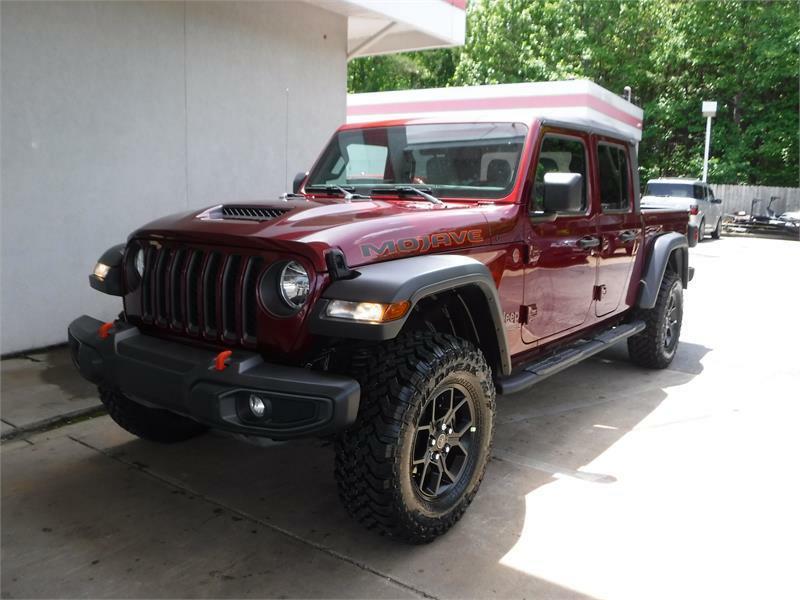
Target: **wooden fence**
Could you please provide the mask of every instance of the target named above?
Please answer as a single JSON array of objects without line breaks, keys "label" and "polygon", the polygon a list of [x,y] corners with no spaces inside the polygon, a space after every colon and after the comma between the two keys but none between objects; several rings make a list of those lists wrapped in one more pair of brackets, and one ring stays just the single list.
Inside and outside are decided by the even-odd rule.
[{"label": "wooden fence", "polygon": [[771,198],[776,197],[772,205],[773,210],[778,214],[787,211],[795,211],[800,210],[800,188],[734,185],[716,184],[710,184],[716,197],[723,199],[723,212],[729,214],[744,211],[749,214],[753,208],[753,200],[758,198],[761,202],[757,203],[754,209],[754,213],[764,215]]}]

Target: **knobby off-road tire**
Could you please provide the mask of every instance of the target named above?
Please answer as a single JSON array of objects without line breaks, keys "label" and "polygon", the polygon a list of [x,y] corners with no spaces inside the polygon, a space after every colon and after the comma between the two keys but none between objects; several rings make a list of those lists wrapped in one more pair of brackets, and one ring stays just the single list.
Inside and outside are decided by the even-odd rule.
[{"label": "knobby off-road tire", "polygon": [[201,434],[206,431],[206,427],[192,420],[168,411],[144,406],[135,402],[118,392],[103,388],[99,388],[101,399],[112,419],[121,427],[127,431],[141,438],[151,441],[163,443],[171,443],[183,441]]},{"label": "knobby off-road tire", "polygon": [[427,543],[446,532],[459,520],[478,491],[490,454],[494,427],[495,393],[490,370],[483,355],[469,342],[447,334],[411,332],[354,355],[352,371],[362,386],[361,403],[356,423],[337,439],[335,473],[341,499],[348,512],[366,527],[411,543]]},{"label": "knobby off-road tire", "polygon": [[656,304],[653,309],[639,311],[637,316],[645,321],[646,327],[644,331],[628,339],[628,349],[630,358],[634,363],[648,368],[659,369],[666,368],[672,361],[677,349],[681,329],[683,310],[683,288],[680,277],[672,271],[668,270],[665,274],[660,289]]},{"label": "knobby off-road tire", "polygon": [[722,222],[722,217],[720,217],[717,222],[717,224],[715,229],[712,233],[711,235],[712,239],[718,240],[721,236]]}]

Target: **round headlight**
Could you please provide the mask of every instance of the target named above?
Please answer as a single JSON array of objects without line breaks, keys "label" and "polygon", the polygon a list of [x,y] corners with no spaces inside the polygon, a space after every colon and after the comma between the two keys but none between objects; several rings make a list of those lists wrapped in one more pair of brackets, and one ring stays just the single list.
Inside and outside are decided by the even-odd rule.
[{"label": "round headlight", "polygon": [[310,285],[309,275],[302,265],[295,261],[290,261],[282,269],[280,274],[278,287],[282,298],[290,307],[294,309],[298,308],[304,304],[308,296]]},{"label": "round headlight", "polygon": [[145,264],[144,253],[144,249],[141,248],[137,250],[134,261],[135,268],[139,276],[142,277],[144,272]]}]

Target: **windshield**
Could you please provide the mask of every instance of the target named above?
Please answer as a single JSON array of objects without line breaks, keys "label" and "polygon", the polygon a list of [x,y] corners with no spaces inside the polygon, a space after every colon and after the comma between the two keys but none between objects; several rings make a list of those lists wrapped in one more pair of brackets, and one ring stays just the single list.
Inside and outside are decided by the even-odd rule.
[{"label": "windshield", "polygon": [[693,185],[685,183],[661,183],[649,182],[646,187],[645,195],[656,196],[680,197],[687,198],[693,198]]},{"label": "windshield", "polygon": [[361,194],[380,193],[381,188],[388,188],[387,193],[397,186],[414,185],[430,191],[434,196],[469,198],[500,198],[509,194],[513,187],[527,130],[525,125],[517,123],[460,123],[455,124],[415,125],[343,130],[337,133],[310,174],[305,187],[311,192],[315,186],[342,186]]}]

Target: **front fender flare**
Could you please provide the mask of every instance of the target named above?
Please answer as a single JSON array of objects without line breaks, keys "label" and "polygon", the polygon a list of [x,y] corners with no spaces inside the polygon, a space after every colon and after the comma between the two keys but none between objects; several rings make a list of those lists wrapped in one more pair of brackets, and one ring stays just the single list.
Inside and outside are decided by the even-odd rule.
[{"label": "front fender flare", "polygon": [[467,286],[476,286],[485,298],[497,339],[502,373],[511,371],[510,355],[504,329],[501,306],[496,286],[489,270],[483,263],[467,256],[435,254],[400,259],[358,267],[359,274],[356,278],[337,280],[330,284],[314,307],[309,317],[309,329],[312,334],[341,338],[379,341],[395,338],[401,331],[411,311],[402,318],[391,322],[375,324],[328,317],[325,309],[331,299],[339,300],[390,303],[409,300],[412,308],[422,299],[434,294]]}]

